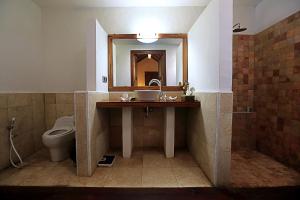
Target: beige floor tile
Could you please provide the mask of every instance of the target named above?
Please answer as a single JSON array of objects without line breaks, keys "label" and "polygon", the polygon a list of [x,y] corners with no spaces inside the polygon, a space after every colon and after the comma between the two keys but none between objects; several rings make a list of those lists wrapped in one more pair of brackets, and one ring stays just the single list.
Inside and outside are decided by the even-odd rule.
[{"label": "beige floor tile", "polygon": [[192,156],[186,151],[183,151],[175,153],[175,157],[171,159],[170,158],[171,167],[175,168],[182,167],[198,167],[198,165]]},{"label": "beige floor tile", "polygon": [[[190,186],[200,186],[205,179],[197,177],[192,178],[192,176],[198,176],[197,173],[201,175],[201,171],[196,171],[197,167],[191,168],[191,170],[176,169],[185,166],[194,166],[195,164],[191,156],[186,152],[182,151],[176,152],[176,157],[173,159],[166,159],[162,149],[150,148],[146,149],[134,149],[132,159],[123,159],[120,150],[110,152],[117,156],[113,168],[97,168],[92,177],[80,177],[76,176],[76,169],[70,159],[60,162],[51,162],[48,151],[44,149],[35,154],[25,161],[29,164],[21,170],[10,168],[0,173],[0,185],[42,186],[51,186],[96,187],[167,187]],[[176,167],[173,171],[172,167]]]},{"label": "beige floor tile", "polygon": [[13,175],[19,171],[19,169],[13,168],[9,168],[2,170],[0,174],[0,185],[3,185],[9,177]]},{"label": "beige floor tile", "polygon": [[140,155],[134,155],[130,158],[124,158],[121,156],[117,156],[115,161],[113,165],[114,168],[142,168],[143,166],[143,157]]},{"label": "beige floor tile", "polygon": [[28,178],[24,179],[24,180],[21,185],[26,186],[67,186],[69,183],[69,175],[73,173],[68,169],[63,167],[62,167],[33,167],[31,168],[32,172]]},{"label": "beige floor tile", "polygon": [[150,168],[148,167],[155,168],[170,168],[171,166],[171,162],[170,164],[171,159],[169,159],[165,158],[165,156],[161,154],[145,154],[143,157],[143,167],[146,168]]},{"label": "beige floor tile", "polygon": [[162,148],[156,148],[146,147],[148,148],[143,148],[142,152],[144,156],[145,155],[151,155],[155,154],[156,155],[164,155],[164,149]]},{"label": "beige floor tile", "polygon": [[92,177],[91,176],[92,180],[89,184],[86,185],[91,186],[95,186],[99,187],[99,186],[103,187],[105,183],[108,178],[112,173],[112,168],[97,168],[94,173]]},{"label": "beige floor tile", "polygon": [[112,168],[112,170],[105,182],[104,187],[141,187],[142,185],[142,168]]},{"label": "beige floor tile", "polygon": [[42,149],[25,160],[25,164],[31,167],[49,167],[60,166],[61,164],[66,162],[66,161],[70,161],[72,160],[68,159],[65,161],[59,162],[52,162],[50,158],[50,154],[48,149],[42,148],[44,149]]},{"label": "beige floor tile", "polygon": [[132,153],[133,156],[143,156],[144,153],[143,148],[134,148],[134,149]]},{"label": "beige floor tile", "polygon": [[1,184],[4,185],[11,185],[20,186],[24,185],[24,181],[29,179],[33,176],[35,171],[39,171],[43,168],[39,167],[25,167],[21,169],[17,169],[17,172],[13,174],[4,180],[3,180]]},{"label": "beige floor tile", "polygon": [[110,176],[112,169],[110,168],[97,168],[93,175],[90,177],[79,177],[75,175],[71,176],[70,179],[69,186],[78,187],[104,187],[104,185],[106,181],[108,176]]},{"label": "beige floor tile", "polygon": [[111,150],[107,150],[109,151],[105,154],[110,155],[117,155],[121,156],[122,154],[122,149],[109,149]]},{"label": "beige floor tile", "polygon": [[180,187],[211,187],[211,184],[207,178],[199,167],[189,167],[187,168],[172,168],[173,171],[178,182]]},{"label": "beige floor tile", "polygon": [[177,187],[179,186],[176,180],[176,178],[171,168],[143,168],[142,182],[142,186],[145,187]]}]

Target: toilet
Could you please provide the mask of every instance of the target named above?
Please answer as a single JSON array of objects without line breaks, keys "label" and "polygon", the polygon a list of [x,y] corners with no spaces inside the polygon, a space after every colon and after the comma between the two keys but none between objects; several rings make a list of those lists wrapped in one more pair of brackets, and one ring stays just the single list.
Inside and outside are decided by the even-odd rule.
[{"label": "toilet", "polygon": [[75,133],[74,120],[73,116],[66,116],[57,119],[52,129],[49,130],[45,132],[42,136],[42,140],[44,145],[49,149],[51,160],[55,162],[61,161],[66,159],[70,156],[70,152],[72,144],[72,142],[75,137]]}]

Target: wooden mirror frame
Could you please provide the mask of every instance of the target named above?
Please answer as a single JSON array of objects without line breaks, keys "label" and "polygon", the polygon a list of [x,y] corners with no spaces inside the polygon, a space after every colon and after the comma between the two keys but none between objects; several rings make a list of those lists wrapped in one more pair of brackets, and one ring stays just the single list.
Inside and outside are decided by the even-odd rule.
[{"label": "wooden mirror frame", "polygon": [[[114,86],[113,83],[113,47],[112,49],[114,39],[137,39],[137,34],[109,34],[108,37],[108,90],[111,91],[124,91],[145,90],[156,90],[160,88],[157,86]],[[187,81],[188,79],[188,45],[187,34],[158,34],[158,38],[160,39],[164,38],[165,39],[171,38],[178,39],[182,39],[183,41],[183,67],[183,73],[182,82]],[[182,90],[182,86],[162,86],[162,90],[165,91],[180,91]]]}]

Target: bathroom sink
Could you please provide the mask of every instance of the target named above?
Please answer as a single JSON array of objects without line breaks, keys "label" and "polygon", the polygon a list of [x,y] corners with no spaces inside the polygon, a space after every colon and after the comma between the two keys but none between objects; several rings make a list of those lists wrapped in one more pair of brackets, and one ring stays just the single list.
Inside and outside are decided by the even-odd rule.
[{"label": "bathroom sink", "polygon": [[158,101],[159,99],[160,90],[135,90],[134,93],[135,91],[135,96],[138,101]]}]

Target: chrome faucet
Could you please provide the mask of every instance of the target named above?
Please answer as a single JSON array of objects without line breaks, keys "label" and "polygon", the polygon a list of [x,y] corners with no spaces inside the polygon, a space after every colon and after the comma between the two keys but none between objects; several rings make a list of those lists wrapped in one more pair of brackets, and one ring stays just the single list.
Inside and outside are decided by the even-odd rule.
[{"label": "chrome faucet", "polygon": [[152,79],[150,80],[148,85],[150,86],[154,83],[156,83],[160,88],[160,89],[159,97],[160,101],[163,96],[162,87],[161,81],[157,79]]},{"label": "chrome faucet", "polygon": [[161,81],[157,79],[152,79],[150,80],[148,85],[150,86],[154,83],[156,83],[159,87],[160,85],[160,91],[161,89]]}]

